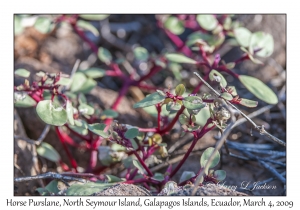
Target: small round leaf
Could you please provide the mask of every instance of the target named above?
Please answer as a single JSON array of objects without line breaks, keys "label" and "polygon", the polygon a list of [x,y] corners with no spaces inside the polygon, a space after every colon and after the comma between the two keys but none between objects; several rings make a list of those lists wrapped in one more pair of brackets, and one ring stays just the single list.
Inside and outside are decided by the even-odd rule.
[{"label": "small round leaf", "polygon": [[24,69],[18,69],[13,73],[16,75],[21,77],[28,78],[30,76],[30,72],[28,70]]},{"label": "small round leaf", "polygon": [[252,34],[250,41],[249,47],[249,51],[250,51],[252,55],[256,49],[262,49],[256,53],[256,55],[262,57],[266,57],[270,56],[273,52],[274,48],[274,42],[273,37],[269,34],[262,32],[256,32]]},{"label": "small round leaf", "polygon": [[124,135],[126,137],[124,138],[131,139],[132,139],[138,136],[139,132],[140,131],[136,128],[131,128],[127,130]]},{"label": "small round leaf", "polygon": [[229,101],[233,99],[232,95],[230,93],[224,92],[223,94],[222,92],[220,96],[225,99]]},{"label": "small round leaf", "polygon": [[[200,162],[201,167],[205,167],[206,160],[207,161],[208,161],[214,150],[214,148],[212,147],[210,147],[206,149],[203,153],[201,157]],[[219,152],[217,152],[210,164],[208,168],[212,168],[216,166],[219,162],[220,158],[220,156]]]},{"label": "small round leaf", "polygon": [[204,29],[210,31],[216,28],[218,24],[218,22],[214,15],[207,14],[209,15],[197,15],[197,20],[200,26]]},{"label": "small round leaf", "polygon": [[99,47],[98,54],[99,59],[106,64],[110,64],[111,60],[112,60],[112,56],[110,52],[105,48],[101,47]]},{"label": "small round leaf", "polygon": [[244,47],[248,47],[250,42],[250,39],[252,34],[247,28],[241,27],[239,28],[234,29],[235,38],[236,38],[238,43],[239,43],[240,46]]},{"label": "small round leaf", "polygon": [[88,129],[92,132],[105,138],[109,137],[108,136],[108,135],[104,130],[106,126],[105,124],[101,123],[96,123],[94,124],[90,124],[88,125]]},{"label": "small round leaf", "polygon": [[45,142],[42,142],[40,146],[36,147],[38,148],[36,149],[38,154],[43,157],[51,161],[55,162],[59,162],[60,158],[61,160],[60,156],[56,150],[49,144]]},{"label": "small round leaf", "polygon": [[174,34],[179,35],[183,33],[185,29],[183,22],[178,19],[178,18],[171,16],[164,22],[165,29],[166,28]]},{"label": "small round leaf", "polygon": [[219,181],[221,181],[225,179],[226,177],[226,171],[222,170],[218,170],[214,171],[214,172],[213,176]]},{"label": "small round leaf", "polygon": [[207,105],[203,103],[201,98],[197,96],[189,96],[185,98],[184,98],[183,102],[182,100],[184,106],[188,109],[194,110],[197,109],[201,109],[205,107]]},{"label": "small round leaf", "polygon": [[166,97],[161,95],[157,92],[153,93],[149,95],[148,95],[142,100],[135,104],[134,104],[133,108],[139,108],[146,107],[160,103],[163,101],[164,101],[165,98]]},{"label": "small round leaf", "polygon": [[94,108],[84,103],[81,103],[78,108],[78,111],[83,114],[88,115],[93,115],[95,110],[94,109]]},{"label": "small round leaf", "polygon": [[105,70],[100,68],[93,67],[88,69],[79,71],[83,73],[87,76],[91,78],[100,78],[104,76],[105,76]]},{"label": "small round leaf", "polygon": [[257,107],[258,103],[257,101],[250,100],[248,99],[240,98],[241,100],[240,99],[239,104],[243,105],[244,106],[254,108],[252,107]]},{"label": "small round leaf", "polygon": [[142,61],[147,61],[149,57],[149,55],[147,49],[146,49],[142,47],[136,47],[133,52],[136,59]]},{"label": "small round leaf", "polygon": [[185,92],[186,89],[184,85],[183,84],[179,84],[175,89],[175,94],[178,96],[182,96]]},{"label": "small round leaf", "polygon": [[180,179],[179,183],[181,183],[187,180],[188,180],[193,177],[197,175],[192,171],[184,171],[181,176]]},{"label": "small round leaf", "polygon": [[62,108],[64,107],[56,107],[53,105],[51,100],[43,100],[45,101],[40,101],[37,105],[36,110],[39,117],[46,123],[51,125],[60,126],[64,125],[67,121],[67,113],[65,109]]},{"label": "small round leaf", "polygon": [[225,88],[227,86],[227,82],[225,78],[224,78],[222,74],[215,70],[212,70],[209,75],[210,80],[213,81],[219,82],[222,87]]},{"label": "small round leaf", "polygon": [[106,14],[82,14],[78,16],[80,16],[80,17],[87,20],[98,21],[102,20],[108,17],[110,15]]}]

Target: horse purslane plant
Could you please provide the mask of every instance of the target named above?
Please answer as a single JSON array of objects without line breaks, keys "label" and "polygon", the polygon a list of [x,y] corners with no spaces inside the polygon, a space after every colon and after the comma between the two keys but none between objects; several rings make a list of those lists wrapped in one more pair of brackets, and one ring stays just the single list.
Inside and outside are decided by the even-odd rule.
[{"label": "horse purslane plant", "polygon": [[[71,168],[61,161],[60,156],[51,145],[44,143],[38,146],[37,153],[50,161],[58,162],[64,171],[78,172],[77,163],[69,150],[68,146],[81,147],[90,152],[90,159],[85,169],[85,173],[92,173],[97,177],[107,169],[122,163],[126,171],[119,178],[108,174],[104,179],[108,182],[119,182],[143,185],[154,193],[158,193],[167,182],[172,179],[186,161],[197,143],[203,136],[216,127],[222,131],[226,130],[227,124],[231,117],[231,112],[225,104],[229,103],[249,107],[256,107],[259,102],[243,98],[238,95],[238,89],[226,81],[224,73],[229,75],[238,80],[257,98],[270,104],[278,104],[278,99],[275,93],[266,85],[258,79],[247,75],[239,75],[232,70],[238,63],[248,60],[261,64],[257,57],[266,57],[271,55],[274,48],[274,42],[271,35],[263,32],[251,32],[242,26],[229,15],[197,15],[157,16],[157,24],[173,42],[177,48],[177,52],[168,52],[157,55],[149,52],[144,47],[137,47],[133,51],[136,61],[148,63],[148,73],[141,75],[134,69],[129,75],[118,67],[122,64],[118,63],[107,49],[95,45],[85,34],[85,30],[91,31],[95,36],[99,35],[99,31],[88,21],[99,21],[109,17],[106,15],[59,15],[49,17],[37,16],[34,26],[40,33],[50,33],[62,23],[66,23],[72,26],[74,30],[90,47],[107,69],[95,67],[77,70],[73,75],[51,74],[44,72],[40,72],[35,75],[40,79],[31,83],[26,78],[23,84],[14,87],[15,95],[15,107],[28,107],[35,106],[37,114],[46,124],[54,126],[58,137],[62,144],[71,164]],[[127,93],[131,85],[151,93],[143,99],[132,106],[136,109],[142,109],[156,117],[156,127],[146,128],[124,124],[112,120],[118,117],[117,109],[121,100]],[[178,121],[181,125],[182,136],[187,133],[193,134],[193,141],[184,156],[174,168],[170,165],[164,174],[152,172],[147,161],[153,157],[163,161],[168,155],[167,145],[164,141],[164,136],[170,132]],[[173,88],[160,89],[145,83],[159,71],[172,71],[177,80],[181,79],[178,73],[182,67],[189,69],[197,69],[206,82],[217,87],[220,95],[212,95],[208,92],[200,93],[201,81],[192,89],[180,84]],[[85,94],[89,93],[97,84],[96,79],[103,77],[112,77],[121,79],[123,83],[118,96],[111,108],[100,112],[92,103],[88,103]],[[217,52],[225,43],[235,46],[239,46],[244,53],[241,57],[231,62],[225,63]],[[209,148],[201,155],[199,173],[185,172],[181,175],[180,185],[194,182],[212,153],[213,148]],[[215,183],[225,179],[226,173],[222,170],[208,170],[201,179],[201,183],[211,182]],[[21,22],[25,17],[15,16],[15,33],[19,34],[23,30]],[[29,78],[30,72],[25,69],[19,69],[15,71],[15,76]],[[182,41],[179,37],[187,28],[193,31],[187,38],[186,42]],[[50,190],[49,186],[38,190],[44,195],[51,193],[57,194],[58,190]],[[214,168],[218,164],[220,157],[219,153],[213,160],[208,168]],[[83,144],[80,144],[73,140],[72,135],[79,137]],[[99,168],[96,167],[97,157],[103,165]],[[66,195],[72,195],[73,190],[71,185]],[[108,145],[101,145],[104,140],[112,143]],[[81,190],[76,190],[78,196]],[[105,187],[111,186],[106,183]]]}]

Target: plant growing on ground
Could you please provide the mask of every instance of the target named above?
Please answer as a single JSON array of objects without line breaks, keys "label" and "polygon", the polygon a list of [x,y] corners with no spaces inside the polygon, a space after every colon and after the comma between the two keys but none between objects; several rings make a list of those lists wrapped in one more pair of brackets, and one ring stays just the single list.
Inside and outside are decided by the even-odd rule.
[{"label": "plant growing on ground", "polygon": [[[24,107],[36,106],[37,116],[47,124],[53,126],[60,142],[70,160],[71,167],[61,161],[60,155],[56,152],[52,146],[44,142],[38,144],[37,152],[41,156],[51,161],[58,163],[65,172],[73,172],[79,176],[87,177],[96,183],[88,183],[80,187],[74,184],[66,191],[68,195],[75,195],[73,188],[85,195],[93,193],[90,185],[98,185],[103,189],[109,187],[113,183],[118,182],[142,185],[154,193],[159,193],[165,183],[172,179],[186,161],[198,141],[211,130],[218,128],[222,133],[227,127],[227,122],[231,119],[233,112],[228,108],[228,104],[237,106],[256,107],[258,102],[240,97],[235,87],[227,82],[224,75],[229,75],[238,80],[257,98],[269,104],[275,104],[279,102],[275,93],[265,84],[258,79],[247,75],[239,75],[232,70],[237,64],[246,60],[250,60],[258,64],[263,63],[257,58],[271,56],[274,46],[272,35],[262,32],[251,32],[232,19],[231,15],[165,15],[157,16],[157,23],[177,48],[177,52],[168,52],[160,54],[150,54],[144,47],[136,47],[133,51],[136,61],[146,64],[149,68],[147,74],[140,74],[138,70],[134,69],[128,74],[120,68],[120,64],[106,48],[96,46],[86,35],[83,31],[87,30],[98,36],[99,32],[90,21],[102,21],[107,15],[58,15],[49,17],[37,16],[33,26],[41,33],[50,33],[62,23],[68,23],[74,30],[89,46],[107,69],[95,67],[77,70],[78,65],[74,65],[73,75],[51,74],[44,72],[40,72],[35,75],[40,79],[31,83],[26,79],[23,84],[14,87],[15,106]],[[123,124],[112,120],[118,117],[117,109],[122,99],[133,85],[149,93],[145,98],[134,104],[133,108],[142,109],[156,117],[156,126],[152,128],[143,128],[131,125]],[[176,167],[169,165],[164,174],[152,172],[147,160],[164,161],[168,154],[167,145],[164,141],[164,137],[172,130],[178,121],[181,125],[182,136],[190,132],[193,136],[193,140],[189,148]],[[161,89],[146,83],[156,74],[163,71],[171,71],[178,82],[182,82],[179,73],[183,67],[187,69],[196,69],[203,76],[203,80],[219,89],[215,92],[198,92],[205,82],[199,80],[198,84],[192,89],[183,84],[178,84],[175,88]],[[96,104],[88,102],[85,96],[97,85],[96,79],[103,77],[113,77],[124,82],[117,98],[111,108],[101,112],[96,108]],[[213,148],[207,148],[201,156],[199,173],[185,172],[181,175],[180,186],[194,181],[204,169],[205,176],[201,176],[201,182],[216,182],[225,179],[226,173],[222,170],[207,170],[217,165],[220,157],[218,152],[209,164],[209,159],[213,152]],[[78,173],[77,163],[69,150],[69,146],[86,149],[90,154],[90,159],[84,172],[90,175]],[[239,47],[244,53],[241,57],[231,62],[225,63],[217,52],[226,44]],[[120,177],[104,174],[105,170],[121,164],[124,166],[124,173]],[[37,190],[43,195],[60,192],[55,187],[59,182],[55,179],[45,188]],[[22,19],[27,17],[15,16],[15,34],[22,33]],[[30,76],[30,72],[25,69],[17,69],[14,75],[26,78]],[[178,36],[188,28],[193,31],[184,43]],[[82,142],[78,143],[73,140],[72,135],[79,137]],[[99,159],[102,167],[97,168],[96,164]],[[112,142],[102,146],[104,141]],[[282,145],[286,144],[279,140]]]}]

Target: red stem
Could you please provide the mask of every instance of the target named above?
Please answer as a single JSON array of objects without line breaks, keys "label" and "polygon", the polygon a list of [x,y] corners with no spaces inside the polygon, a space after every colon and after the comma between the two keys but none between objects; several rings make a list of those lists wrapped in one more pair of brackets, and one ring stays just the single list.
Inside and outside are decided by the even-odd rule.
[{"label": "red stem", "polygon": [[215,125],[212,126],[208,128],[206,127],[213,121],[211,120],[213,119],[209,118],[204,126],[201,130],[199,134],[195,137],[191,145],[188,150],[185,154],[183,158],[173,171],[171,173],[169,177],[172,178],[177,172],[181,167],[188,157],[192,151],[196,144],[204,135],[215,127]]},{"label": "red stem", "polygon": [[161,135],[165,134],[166,133],[173,128],[173,127],[177,121],[180,115],[184,111],[185,107],[183,106],[181,106],[180,110],[179,110],[174,118],[168,126],[163,129],[159,131],[156,132],[159,133]]},{"label": "red stem", "polygon": [[78,171],[77,170],[77,163],[76,161],[72,156],[65,142],[65,140],[63,134],[61,132],[59,127],[57,126],[55,126],[55,130],[64,148],[64,149],[66,152],[71,164],[77,174]]},{"label": "red stem", "polygon": [[153,175],[153,174],[150,170],[146,165],[145,163],[141,158],[136,151],[133,151],[133,153],[137,158],[146,171],[147,171],[148,175],[152,177]]}]

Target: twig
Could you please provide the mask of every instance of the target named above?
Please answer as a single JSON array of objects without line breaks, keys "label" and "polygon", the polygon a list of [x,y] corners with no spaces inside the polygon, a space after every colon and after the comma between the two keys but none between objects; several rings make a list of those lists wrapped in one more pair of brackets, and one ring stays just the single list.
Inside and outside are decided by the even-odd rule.
[{"label": "twig", "polygon": [[[286,143],[274,136],[269,133],[265,130],[263,125],[261,126],[256,125],[248,116],[241,111],[235,106],[233,104],[226,100],[227,105],[228,104],[236,110],[240,114],[249,122],[252,124],[255,129],[259,131],[261,135],[265,135],[275,142],[281,145],[286,147]],[[197,72],[194,72],[194,73],[208,88],[214,92],[214,94],[220,97],[220,93],[219,93],[210,86]]]},{"label": "twig", "polygon": [[50,129],[50,125],[47,124],[44,129],[42,133],[38,139],[37,140],[33,140],[29,138],[17,135],[14,135],[14,138],[17,139],[23,140],[27,142],[28,143],[33,144],[38,146],[39,145],[40,145],[48,133]]}]

